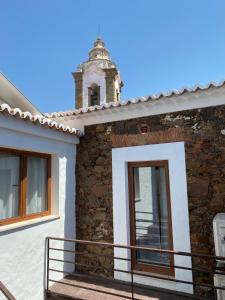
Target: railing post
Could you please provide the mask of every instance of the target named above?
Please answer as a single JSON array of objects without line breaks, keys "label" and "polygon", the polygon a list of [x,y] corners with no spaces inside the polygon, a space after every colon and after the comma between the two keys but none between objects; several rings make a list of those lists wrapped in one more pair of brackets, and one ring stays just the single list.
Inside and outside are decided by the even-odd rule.
[{"label": "railing post", "polygon": [[49,288],[49,239],[47,236],[46,243],[46,249],[47,247],[46,251],[47,249],[46,254],[47,263],[46,274],[46,288],[48,292]]},{"label": "railing post", "polygon": [[133,270],[133,264],[132,260],[133,254],[133,249],[131,249],[131,286],[132,296],[132,300],[134,300],[134,285]]},{"label": "railing post", "polygon": [[79,262],[78,258],[79,256],[78,254],[77,256],[77,251],[79,254],[79,243],[75,242],[75,251],[74,266],[75,273],[77,270],[76,263],[78,259],[78,262]]}]

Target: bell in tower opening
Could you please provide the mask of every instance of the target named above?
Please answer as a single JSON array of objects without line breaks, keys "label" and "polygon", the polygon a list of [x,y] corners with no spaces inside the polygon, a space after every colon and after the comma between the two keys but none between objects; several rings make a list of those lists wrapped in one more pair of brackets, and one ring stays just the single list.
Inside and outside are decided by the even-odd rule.
[{"label": "bell in tower opening", "polygon": [[76,88],[75,95],[75,105],[77,109],[91,106],[100,105],[110,102],[115,102],[120,101],[121,90],[123,85],[123,83],[120,77],[120,73],[117,68],[116,64],[111,60],[109,51],[105,47],[104,42],[99,35],[94,43],[94,47],[89,51],[89,60],[77,66],[77,70],[73,74],[75,81]]},{"label": "bell in tower opening", "polygon": [[89,90],[89,99],[88,106],[100,105],[100,86],[99,86],[95,84],[92,85],[92,86],[88,88]]}]

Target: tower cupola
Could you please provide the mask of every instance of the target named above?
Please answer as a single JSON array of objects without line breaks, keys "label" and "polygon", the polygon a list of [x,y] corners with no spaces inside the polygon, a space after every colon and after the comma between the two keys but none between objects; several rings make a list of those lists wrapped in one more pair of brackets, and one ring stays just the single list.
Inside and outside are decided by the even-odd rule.
[{"label": "tower cupola", "polygon": [[103,59],[110,60],[110,55],[109,51],[105,48],[105,45],[100,36],[99,35],[94,43],[94,47],[89,51],[89,60]]},{"label": "tower cupola", "polygon": [[83,63],[78,65],[77,70],[73,74],[75,81],[76,89],[75,104],[76,108],[82,108],[96,105],[100,105],[109,102],[115,102],[120,100],[121,91],[123,84],[121,79],[120,74],[115,63],[111,60],[110,56],[110,52],[105,48],[105,44],[100,36],[98,36],[95,41],[93,47],[89,52],[89,59]]}]

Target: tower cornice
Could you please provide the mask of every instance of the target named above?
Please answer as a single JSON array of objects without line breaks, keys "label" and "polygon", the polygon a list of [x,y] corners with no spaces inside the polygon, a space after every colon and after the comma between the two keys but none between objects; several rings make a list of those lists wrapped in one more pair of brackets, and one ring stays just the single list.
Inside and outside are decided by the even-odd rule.
[{"label": "tower cornice", "polygon": [[81,80],[82,80],[83,74],[83,72],[81,71],[77,71],[72,73],[73,77],[76,81]]}]

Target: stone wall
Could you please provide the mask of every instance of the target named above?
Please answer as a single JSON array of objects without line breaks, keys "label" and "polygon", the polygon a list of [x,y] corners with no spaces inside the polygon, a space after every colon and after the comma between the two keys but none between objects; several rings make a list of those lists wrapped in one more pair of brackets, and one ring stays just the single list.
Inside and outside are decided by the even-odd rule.
[{"label": "stone wall", "polygon": [[105,74],[106,88],[106,102],[110,102],[118,100],[116,99],[115,84],[116,75],[118,74],[117,70],[114,68],[110,68],[112,69],[104,69]]},{"label": "stone wall", "polygon": [[[224,126],[225,106],[215,107],[172,113],[135,119],[89,126],[85,127],[85,136],[80,139],[77,156],[77,197],[76,202],[77,238],[94,241],[101,241],[113,243],[112,178],[112,148],[117,147],[162,143],[181,141],[185,141],[188,192],[192,251],[210,254],[214,254],[212,223],[214,216],[219,212],[225,212],[225,136],[220,133]],[[90,246],[91,251],[98,254],[106,254],[106,257],[101,256],[92,261],[87,257],[80,258],[82,262],[94,266],[91,270],[102,273],[108,276],[112,275],[113,259],[113,251],[107,248],[100,250]],[[140,133],[141,125],[148,129],[146,134]],[[102,266],[108,269],[103,271]],[[207,265],[207,261],[201,263]]]},{"label": "stone wall", "polygon": [[83,106],[83,94],[83,73],[81,72],[76,72],[72,74],[74,78],[75,82],[75,105],[76,109],[82,108]]}]

